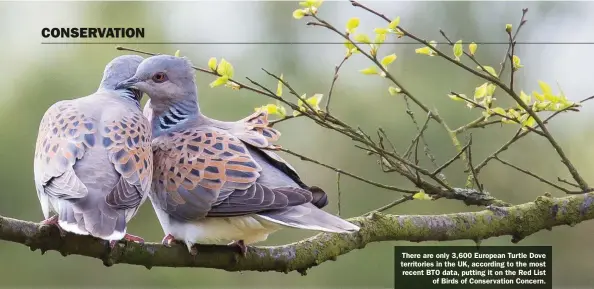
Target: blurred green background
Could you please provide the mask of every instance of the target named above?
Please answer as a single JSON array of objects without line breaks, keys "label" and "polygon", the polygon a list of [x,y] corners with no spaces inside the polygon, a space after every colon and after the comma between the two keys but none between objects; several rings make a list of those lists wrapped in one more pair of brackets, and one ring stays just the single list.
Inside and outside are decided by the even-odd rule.
[{"label": "blurred green background", "polygon": [[[306,26],[306,20],[295,20],[290,15],[298,6],[296,2],[232,2],[0,2],[0,76],[0,137],[0,185],[0,215],[35,221],[43,219],[34,188],[32,161],[38,124],[45,110],[55,101],[88,95],[97,88],[104,66],[121,52],[114,49],[115,45],[42,45],[41,27],[146,27],[146,42],[261,42],[257,44],[146,45],[130,44],[125,46],[148,51],[173,54],[178,48],[198,66],[205,67],[209,57],[225,58],[235,66],[236,80],[250,77],[274,89],[277,83],[259,69],[264,68],[284,76],[300,94],[327,93],[335,65],[343,58],[344,48],[338,36],[322,28]],[[518,44],[516,51],[525,66],[517,75],[516,88],[529,92],[538,89],[537,80],[560,84],[569,99],[578,100],[593,94],[593,46],[584,42],[594,42],[594,2],[366,2],[389,17],[402,16],[401,26],[422,38],[442,41],[438,28],[442,28],[452,40],[506,42],[505,23],[513,23],[516,29],[523,8],[529,8],[528,22],[518,41],[541,44]],[[235,273],[206,269],[145,268],[125,265],[106,268],[98,260],[74,256],[64,258],[54,251],[42,256],[22,245],[0,242],[0,287],[166,287],[217,288],[227,287],[266,288],[271,287],[300,288],[391,288],[393,281],[393,246],[410,245],[407,241],[373,244],[312,269],[308,275],[251,272]],[[370,131],[379,126],[385,129],[399,148],[405,149],[416,132],[406,113],[403,99],[387,94],[388,82],[380,78],[361,75],[357,71],[370,65],[358,54],[346,63],[335,88],[333,113],[351,124]],[[395,53],[400,57],[389,67],[398,80],[431,108],[436,108],[453,128],[480,115],[447,98],[450,89],[471,96],[474,88],[483,82],[438,58],[416,55],[413,50],[420,46],[387,44],[380,49],[380,56]],[[296,119],[277,125],[283,134],[280,143],[285,147],[379,182],[405,187],[411,186],[399,176],[380,173],[375,160],[354,147],[349,139],[320,128],[307,119]],[[520,245],[553,245],[554,283],[561,288],[580,287],[590,288],[594,281],[594,251],[587,246],[593,241],[592,224],[587,222],[573,228],[559,227],[527,237]],[[591,110],[589,103],[580,114],[563,114],[550,128],[587,181],[593,184]],[[245,91],[207,87],[213,76],[197,73],[202,111],[209,116],[224,120],[236,120],[253,112],[253,108],[271,102],[264,97]],[[480,176],[487,190],[497,197],[515,203],[528,202],[547,191],[558,197],[563,193],[493,162]],[[553,149],[539,137],[526,138],[504,155],[506,159],[552,179],[569,176]],[[342,177],[342,217],[356,216],[390,202],[400,195]],[[382,21],[346,2],[325,2],[319,15],[342,30],[347,20],[354,15],[361,18],[360,32],[373,33],[373,28],[385,25]],[[330,212],[337,212],[336,173],[286,155],[307,182],[324,187],[331,196]],[[493,126],[489,129],[474,131],[474,159],[480,160],[508,140],[517,128]],[[454,201],[439,200],[435,202],[409,202],[390,210],[396,214],[434,214],[479,210]],[[162,231],[150,205],[146,204],[131,224],[130,232],[142,236],[149,241],[161,241]],[[452,157],[455,151],[441,128],[432,124],[426,136],[440,164]],[[479,45],[477,54],[481,63],[498,68],[507,45]],[[281,244],[298,240],[313,233],[286,230],[271,237],[265,244]],[[462,186],[465,176],[459,163],[446,173],[451,183]],[[483,241],[484,245],[510,245],[510,236]],[[276,42],[337,42],[333,44],[273,44]],[[441,243],[449,245],[473,245],[471,241]],[[507,96],[498,94],[499,101],[509,101]],[[423,113],[415,111],[422,122]]]}]

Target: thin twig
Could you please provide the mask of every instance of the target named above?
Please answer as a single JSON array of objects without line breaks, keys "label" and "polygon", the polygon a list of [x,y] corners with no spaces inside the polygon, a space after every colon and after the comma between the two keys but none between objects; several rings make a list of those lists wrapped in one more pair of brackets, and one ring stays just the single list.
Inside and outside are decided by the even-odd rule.
[{"label": "thin twig", "polygon": [[516,43],[512,36],[511,31],[507,31],[511,49],[511,53],[508,53],[508,55],[510,62],[511,69],[510,76],[509,86],[511,90],[514,90],[514,81],[516,69],[513,62],[513,57],[515,53],[515,47]]},{"label": "thin twig", "polygon": [[397,191],[399,192],[413,194],[419,191],[403,189],[392,186],[386,185],[369,180],[351,173],[347,172],[343,170],[318,161],[313,159],[284,148],[279,148],[279,150],[297,157],[304,161],[307,161],[329,169],[339,173],[343,174],[371,185],[393,191]]},{"label": "thin twig", "polygon": [[518,130],[515,135],[497,150],[480,163],[475,167],[475,171],[478,173],[487,165],[489,161],[495,158],[502,152],[506,150],[513,144],[517,141],[524,136],[528,134],[529,131],[523,131],[522,129],[518,129]]},{"label": "thin twig", "polygon": [[472,144],[472,134],[469,134],[468,149],[466,150],[467,154],[467,158],[468,166],[470,169],[471,176],[476,184],[477,187],[480,192],[483,193],[483,186],[478,179],[478,175],[473,166],[472,159],[472,154],[471,150]]},{"label": "thin twig", "polygon": [[[528,8],[524,8],[523,10],[522,8],[522,16],[519,24],[509,44],[506,52],[501,63],[500,64],[501,66],[498,75],[502,75],[505,69],[505,65],[509,54],[512,49],[511,43],[515,42],[520,30],[524,26],[527,21],[526,19],[525,21],[525,17],[528,11]],[[513,68],[513,59],[511,64]]]},{"label": "thin twig", "polygon": [[518,167],[508,162],[503,160],[498,157],[493,158],[503,164],[513,168],[525,174],[537,179],[542,182],[551,186],[568,194],[571,194],[572,192],[547,180],[531,172]]},{"label": "thin twig", "polygon": [[[489,161],[496,157],[502,152],[506,150],[513,144],[522,138],[530,133],[532,131],[525,131],[520,128],[512,138],[484,160],[480,164],[476,166],[475,170],[478,172],[487,165]],[[557,111],[552,114],[544,120],[545,124],[558,115],[571,109],[569,107],[565,109]],[[590,100],[594,99],[594,96],[590,96],[578,102],[582,104]]]},{"label": "thin twig", "polygon": [[477,76],[491,82],[499,87],[514,99],[518,105],[526,111],[535,121],[541,129],[545,137],[557,152],[561,159],[563,164],[565,165],[572,176],[584,191],[589,190],[589,186],[581,176],[568,158],[563,150],[552,135],[541,119],[532,108],[525,103],[523,101],[516,92],[503,83],[496,77],[492,75],[482,66],[478,63],[474,57],[466,52],[464,52],[468,57],[477,63],[485,74],[476,71],[450,57],[438,49],[431,46],[428,42],[417,37],[399,27],[396,27],[405,35],[429,47],[438,54],[438,55],[452,63]]},{"label": "thin twig", "polygon": [[288,120],[296,118],[302,116],[302,114],[298,115],[295,116],[293,115],[288,115],[282,118],[270,121],[269,122],[268,126],[271,127],[272,127],[277,124]]},{"label": "thin twig", "polygon": [[437,175],[443,170],[449,166],[455,161],[460,158],[461,155],[467,150],[470,145],[470,142],[468,142],[456,155],[439,167],[435,169],[432,175]]},{"label": "thin twig", "polygon": [[[490,109],[486,107],[482,105],[475,101],[463,96],[462,95],[452,91],[450,93],[477,107],[482,109],[486,111]],[[515,118],[511,118],[508,116],[497,112],[492,110],[489,112],[493,115],[498,116],[502,118],[508,119],[517,123],[518,124],[522,125],[522,123],[519,119]],[[539,131],[535,128],[528,126],[523,126],[523,128],[527,129],[536,133],[544,137],[546,137],[542,131]]]},{"label": "thin twig", "polygon": [[407,195],[379,208],[376,209],[368,212],[362,215],[365,216],[373,213],[382,212],[383,212],[393,207],[411,200],[413,200],[413,195]]},{"label": "thin twig", "polygon": [[578,188],[580,187],[576,184],[570,182],[566,180],[559,177],[558,176],[558,181],[574,187]]},{"label": "thin twig", "polygon": [[[311,15],[320,23],[314,22],[309,22],[308,25],[311,25],[323,27],[335,32],[353,45],[359,52],[370,60],[379,67],[380,70],[384,73],[386,78],[393,82],[395,85],[401,89],[401,93],[409,97],[414,102],[423,110],[427,113],[431,110],[424,104],[415,97],[400,83],[396,80],[390,72],[389,73],[385,67],[379,62],[377,58],[372,56],[364,50],[356,43],[350,39],[350,38],[347,34],[343,33],[327,22],[321,19],[315,15]],[[442,123],[442,119],[436,116],[435,119],[438,123]]]},{"label": "thin twig", "polygon": [[416,119],[413,111],[411,110],[410,105],[408,101],[408,97],[404,95],[405,106],[406,104],[407,113],[410,117],[415,126],[416,129],[419,134],[420,138],[423,143],[423,150],[425,154],[429,159],[434,166],[434,168],[438,166],[435,158],[431,152],[429,146],[429,145],[424,136],[423,132],[420,131],[427,129],[428,121],[434,117],[433,113],[431,111],[427,113],[427,118],[423,128],[419,126],[419,125]]},{"label": "thin twig", "polygon": [[359,7],[369,12],[378,16],[388,22],[392,22],[391,21],[389,18],[382,14],[373,10],[374,9],[369,8],[364,5],[359,3],[359,2],[352,0],[350,1],[353,7]]},{"label": "thin twig", "polygon": [[403,155],[405,158],[409,158],[411,152],[414,145],[418,140],[420,138],[424,135],[423,134],[428,127],[429,122],[432,118],[432,114],[433,113],[429,112],[423,125],[420,129],[417,127],[418,132],[411,142],[411,143]]},{"label": "thin twig", "polygon": [[337,186],[337,190],[338,198],[337,207],[338,211],[337,214],[340,218],[341,214],[341,195],[340,182],[341,172],[337,172],[337,182],[336,180]]},{"label": "thin twig", "polygon": [[339,65],[335,66],[335,69],[332,82],[331,83],[330,90],[329,88],[328,98],[325,109],[326,113],[329,114],[330,112],[330,105],[334,87],[337,80],[339,76],[339,71],[344,63],[348,59],[350,55],[346,55],[340,63]]}]

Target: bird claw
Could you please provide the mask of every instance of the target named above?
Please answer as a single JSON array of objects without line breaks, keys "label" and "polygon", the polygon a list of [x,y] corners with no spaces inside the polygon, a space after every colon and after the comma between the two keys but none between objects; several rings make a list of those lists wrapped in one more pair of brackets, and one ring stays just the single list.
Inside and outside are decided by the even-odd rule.
[{"label": "bird claw", "polygon": [[227,245],[230,246],[234,246],[238,248],[240,252],[243,257],[246,257],[247,253],[247,247],[244,242],[243,240],[237,240],[239,241],[235,241]]},{"label": "bird claw", "polygon": [[[166,247],[170,248],[174,242],[179,242],[179,241],[175,239],[173,235],[169,234],[168,234],[163,238],[161,243]],[[195,245],[197,244],[186,243],[190,255],[195,256],[198,254],[198,250]]]},{"label": "bird claw", "polygon": [[54,215],[50,217],[49,218],[42,221],[41,222],[42,225],[57,225],[58,223],[58,215]]},{"label": "bird claw", "polygon": [[66,231],[60,227],[58,222],[59,218],[58,215],[53,215],[53,216],[49,218],[42,221],[41,222],[42,225],[52,226],[56,226],[58,228],[60,235],[62,238],[66,236]]},{"label": "bird claw", "polygon": [[120,241],[117,240],[113,240],[109,241],[109,246],[110,250],[113,250],[118,242]]},{"label": "bird claw", "polygon": [[172,247],[173,242],[175,242],[174,236],[170,234],[168,234],[163,238],[161,243],[166,247]]},{"label": "bird claw", "polygon": [[[130,242],[138,243],[140,244],[144,244],[144,239],[138,236],[133,235],[129,234],[125,234],[123,238],[121,239]],[[110,249],[114,249],[116,245],[120,240],[111,240],[110,242],[109,240],[109,245]]]},{"label": "bird claw", "polygon": [[133,242],[141,244],[143,244],[145,243],[144,239],[138,236],[133,235],[129,234],[125,234],[124,238],[123,239],[127,240],[125,241]]},{"label": "bird claw", "polygon": [[193,245],[192,245],[189,251],[190,255],[195,256],[198,254],[198,250],[195,244]]}]

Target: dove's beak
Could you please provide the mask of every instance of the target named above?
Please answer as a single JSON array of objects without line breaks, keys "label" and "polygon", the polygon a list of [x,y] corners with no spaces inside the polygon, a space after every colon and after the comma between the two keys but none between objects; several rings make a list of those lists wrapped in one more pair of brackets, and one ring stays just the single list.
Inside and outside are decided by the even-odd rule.
[{"label": "dove's beak", "polygon": [[117,84],[115,88],[118,89],[127,89],[129,88],[134,89],[138,89],[136,86],[137,83],[141,81],[138,78],[134,77],[131,78],[126,80],[125,80]]}]

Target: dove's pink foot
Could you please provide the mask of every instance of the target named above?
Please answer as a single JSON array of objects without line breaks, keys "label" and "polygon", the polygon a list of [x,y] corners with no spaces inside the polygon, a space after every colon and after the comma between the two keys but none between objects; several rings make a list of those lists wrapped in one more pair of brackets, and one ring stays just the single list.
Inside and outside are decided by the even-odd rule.
[{"label": "dove's pink foot", "polygon": [[49,218],[42,221],[41,220],[41,224],[46,225],[58,225],[58,215],[53,215],[53,216]]},{"label": "dove's pink foot", "polygon": [[169,234],[162,239],[162,244],[167,247],[171,247],[172,245],[176,240],[175,240],[173,235]]},{"label": "dove's pink foot", "polygon": [[[169,234],[162,239],[162,244],[166,247],[172,247],[172,244],[175,242],[179,242],[179,241],[175,239],[173,235]],[[186,243],[187,247],[188,245],[188,250],[190,255],[195,256],[198,254],[198,250],[195,245],[191,245],[191,243]]]},{"label": "dove's pink foot", "polygon": [[136,242],[134,243],[144,244],[144,239],[138,236],[133,235],[129,234],[125,234],[124,239],[130,242]]},{"label": "dove's pink foot", "polygon": [[241,254],[245,257],[247,253],[247,247],[244,242],[243,240],[237,240],[239,241],[235,241],[229,244],[229,246],[235,246],[238,248],[239,248]]},{"label": "dove's pink foot", "polygon": [[198,250],[194,244],[189,251],[190,255],[195,256],[198,254]]},{"label": "dove's pink foot", "polygon": [[[144,244],[144,239],[138,236],[133,235],[129,234],[125,234],[124,238],[122,239],[131,242],[135,242],[140,244]],[[118,242],[118,240],[111,240],[109,244],[110,248],[113,249]]]},{"label": "dove's pink foot", "polygon": [[60,235],[61,237],[65,237],[66,235],[66,231],[65,231],[60,227],[58,222],[59,218],[58,215],[55,215],[51,217],[42,221],[41,222],[42,225],[55,226],[59,229]]}]

